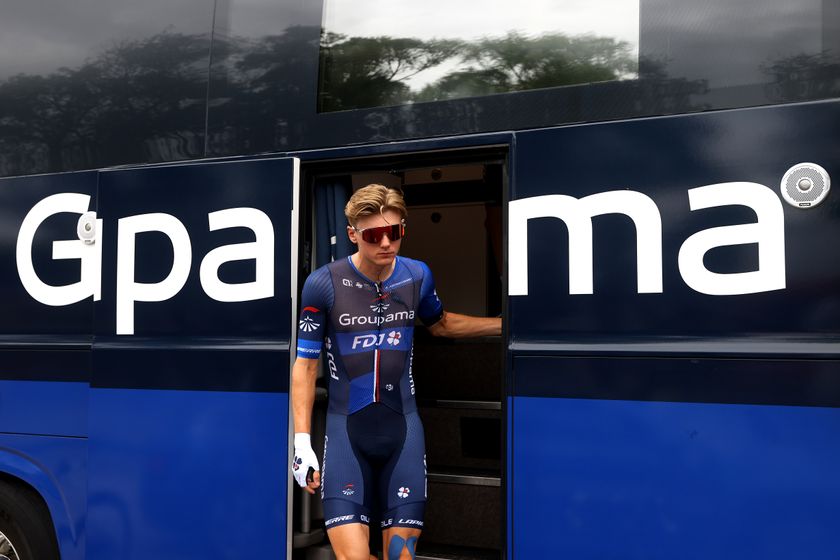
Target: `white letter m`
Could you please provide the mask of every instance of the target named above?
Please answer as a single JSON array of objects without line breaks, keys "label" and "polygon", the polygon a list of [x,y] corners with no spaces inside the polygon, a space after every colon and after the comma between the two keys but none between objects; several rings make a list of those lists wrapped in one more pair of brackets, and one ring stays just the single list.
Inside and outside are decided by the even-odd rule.
[{"label": "white letter m", "polygon": [[[528,295],[528,220],[536,218],[552,217],[562,220],[568,229],[569,245],[569,294],[593,294],[593,260],[592,217],[606,214],[624,214],[631,218],[635,226],[637,247],[637,280],[639,293],[662,293],[662,230],[661,219],[657,206],[651,198],[637,191],[621,190],[594,194],[578,199],[571,196],[555,194],[515,200],[510,203],[509,220],[509,295]],[[544,243],[551,240],[539,240]]]}]

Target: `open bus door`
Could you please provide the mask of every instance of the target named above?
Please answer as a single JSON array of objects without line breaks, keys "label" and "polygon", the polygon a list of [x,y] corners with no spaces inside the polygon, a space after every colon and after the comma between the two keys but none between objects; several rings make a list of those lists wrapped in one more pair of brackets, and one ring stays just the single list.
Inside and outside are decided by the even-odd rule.
[{"label": "open bus door", "polygon": [[107,171],[100,174],[97,216],[103,223],[95,241],[102,244],[102,297],[96,304],[89,420],[90,430],[87,535],[87,559],[94,560],[151,556],[171,558],[280,558],[286,555],[288,472],[287,450],[289,373],[294,285],[293,270],[298,162],[294,157],[246,161],[188,164]]}]

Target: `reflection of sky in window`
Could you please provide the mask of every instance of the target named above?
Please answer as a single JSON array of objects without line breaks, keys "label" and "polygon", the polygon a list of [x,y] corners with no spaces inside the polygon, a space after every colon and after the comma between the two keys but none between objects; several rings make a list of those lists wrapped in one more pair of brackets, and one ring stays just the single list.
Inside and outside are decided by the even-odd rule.
[{"label": "reflection of sky in window", "polygon": [[[324,10],[324,31],[355,37],[374,37],[378,36],[405,37],[424,39],[451,39],[474,40],[484,37],[500,37],[514,31],[532,38],[549,33],[562,33],[570,36],[589,35],[607,37],[628,43],[634,56],[638,58],[639,30],[639,0],[568,0],[561,2],[554,0],[471,0],[326,0]],[[459,63],[452,61],[423,72],[405,81],[414,91],[457,68]]]},{"label": "reflection of sky in window", "polygon": [[178,2],[167,0],[72,0],[12,0],[10,7],[0,18],[0,79],[20,73],[37,74],[53,72],[60,67],[76,68],[106,49],[122,42],[141,39],[163,32],[209,35],[212,12],[206,0],[182,0]]},{"label": "reflection of sky in window", "polygon": [[707,80],[711,89],[766,82],[769,78],[763,69],[763,65],[801,54],[813,55],[821,52],[823,16],[823,0],[797,0],[793,2],[785,0],[705,0],[701,2],[676,3],[672,0],[651,0],[646,6],[645,37],[645,53],[665,62],[670,76]]}]

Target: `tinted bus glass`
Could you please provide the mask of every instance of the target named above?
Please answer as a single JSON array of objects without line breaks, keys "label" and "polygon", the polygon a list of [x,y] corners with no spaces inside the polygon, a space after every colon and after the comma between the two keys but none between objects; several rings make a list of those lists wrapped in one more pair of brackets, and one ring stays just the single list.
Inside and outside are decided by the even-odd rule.
[{"label": "tinted bus glass", "polygon": [[634,1],[612,0],[557,2],[536,0],[514,3],[504,0],[453,2],[446,0],[428,0],[424,2],[366,0],[359,2],[328,0],[325,5],[321,49],[319,110],[327,111],[450,99],[587,83],[638,78],[639,4]]},{"label": "tinted bus glass", "polygon": [[[385,94],[400,90],[419,95],[427,86],[392,79],[383,87],[365,76],[351,85],[343,76],[333,77],[332,98],[325,94],[328,74],[319,75],[325,23],[335,29],[329,12],[338,5],[294,0],[186,0],[174,4],[156,0],[139,4],[123,0],[84,0],[69,10],[58,0],[14,0],[0,19],[0,176],[98,168],[118,164],[167,161],[204,156],[234,155],[487,132],[822,99],[840,96],[840,0],[802,0],[791,4],[780,0],[704,0],[631,0],[639,33],[630,56],[637,66],[603,82],[604,76],[575,77],[580,83],[559,86],[536,79],[514,82],[506,75],[487,72],[477,81],[464,76],[426,94],[437,101],[418,102]],[[507,38],[509,30],[529,45],[549,33],[579,34],[578,30],[553,24],[546,9],[538,14],[545,25],[511,19],[510,27],[484,30],[483,14],[497,8],[487,3],[460,20],[452,6],[446,6],[430,26],[452,35],[453,22],[464,31],[460,40],[484,37]],[[412,37],[405,26],[410,14],[396,14],[384,3],[391,18],[374,37]],[[592,36],[615,34],[613,21],[628,19],[605,8]],[[611,41],[631,43],[631,38],[617,36]],[[438,81],[429,68],[424,79]],[[466,65],[481,68],[476,60]]]},{"label": "tinted bus glass", "polygon": [[[760,104],[760,97],[777,102],[819,97],[828,84],[818,82],[837,64],[836,0],[804,0],[794,3],[778,0],[731,3],[718,0],[701,3],[673,0],[573,2],[556,3],[541,0],[513,3],[496,0],[489,2],[393,2],[328,0],[325,5],[320,47],[319,111],[330,111],[405,104],[610,81],[639,80],[642,88],[655,86],[663,113]],[[612,92],[621,96],[638,94],[637,86],[626,86]],[[792,89],[789,81],[812,82]]]},{"label": "tinted bus glass", "polygon": [[[405,72],[392,77],[373,66],[382,57],[357,57],[351,73],[328,72],[328,66],[347,65],[348,59],[328,58],[321,45],[331,32],[353,36],[353,27],[338,28],[336,10],[349,13],[344,4],[269,0],[231,0],[217,3],[208,114],[208,155],[230,155],[509,130],[518,130],[571,123],[601,121],[823,99],[840,96],[840,0],[804,0],[793,3],[776,0],[708,0],[701,3],[684,0],[633,0],[638,10],[637,67],[637,77],[555,86],[505,90],[491,83],[464,79],[448,93],[437,90],[438,101],[421,101],[406,99],[426,88]],[[459,40],[485,36],[506,38],[510,29],[529,41],[536,41],[551,28],[519,24],[483,31],[483,14],[491,9],[478,5],[468,17],[455,18],[457,2],[450,2],[430,25],[440,37],[453,36],[452,25],[464,30]],[[377,46],[378,37],[410,38],[412,12],[396,13],[386,1],[379,7],[390,21],[374,17],[379,13],[361,2],[349,8],[378,23],[364,30],[358,22],[359,52],[365,42]],[[608,36],[618,15],[604,9],[597,36]],[[440,77],[429,69],[425,73],[433,83]],[[576,33],[560,26],[558,33]],[[345,39],[340,50],[353,46]]]},{"label": "tinted bus glass", "polygon": [[213,0],[185,0],[181,1],[81,0],[75,3],[58,0],[13,0],[4,3],[0,26],[0,175],[17,175],[97,168],[115,164],[169,161],[203,156],[207,81]]}]

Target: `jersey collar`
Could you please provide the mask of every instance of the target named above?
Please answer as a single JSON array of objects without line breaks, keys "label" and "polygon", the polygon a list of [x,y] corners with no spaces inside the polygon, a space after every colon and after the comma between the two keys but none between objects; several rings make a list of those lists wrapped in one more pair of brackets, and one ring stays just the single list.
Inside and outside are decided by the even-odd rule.
[{"label": "jersey collar", "polygon": [[[352,270],[364,281],[372,285],[376,285],[377,283],[369,278],[360,271],[353,262],[351,256],[347,256],[347,260]],[[385,288],[385,283],[396,278],[398,269],[401,265],[401,258],[398,254],[395,258],[395,265],[391,273],[388,277],[381,281],[381,286]]]}]

